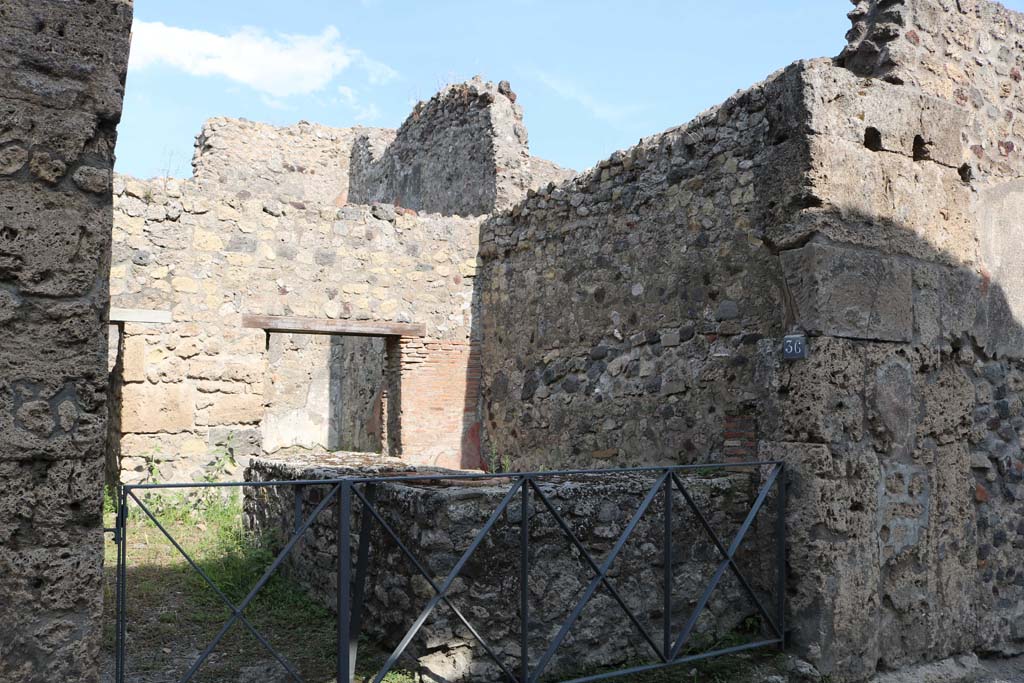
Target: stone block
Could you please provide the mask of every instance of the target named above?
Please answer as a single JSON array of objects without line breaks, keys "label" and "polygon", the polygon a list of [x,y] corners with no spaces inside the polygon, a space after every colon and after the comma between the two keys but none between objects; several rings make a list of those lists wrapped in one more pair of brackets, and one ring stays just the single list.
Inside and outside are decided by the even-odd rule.
[{"label": "stone block", "polygon": [[216,394],[208,407],[198,412],[196,418],[196,423],[202,426],[258,423],[263,417],[264,407],[263,396],[254,394]]},{"label": "stone block", "polygon": [[122,364],[122,378],[124,382],[141,382],[146,380],[146,339],[141,336],[126,336],[124,343]]},{"label": "stone block", "polygon": [[129,383],[122,388],[121,432],[132,433],[179,432],[189,430],[193,425],[194,400],[191,387],[184,383],[167,384]]},{"label": "stone block", "polygon": [[812,242],[802,248],[784,251],[780,256],[785,283],[793,302],[795,322],[808,333],[858,339],[885,341],[910,341],[913,331],[912,275],[910,266],[897,258],[874,251]]}]

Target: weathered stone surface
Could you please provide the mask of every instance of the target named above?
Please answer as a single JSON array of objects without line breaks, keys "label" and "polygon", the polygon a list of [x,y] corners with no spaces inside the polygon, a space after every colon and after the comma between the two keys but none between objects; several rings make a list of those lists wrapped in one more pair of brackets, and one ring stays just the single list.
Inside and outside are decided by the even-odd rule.
[{"label": "weathered stone surface", "polygon": [[21,683],[60,681],[97,683],[101,622],[103,540],[101,508],[106,420],[106,312],[111,222],[111,195],[100,180],[110,174],[122,98],[132,12],[131,2],[106,0],[53,3],[30,0],[5,0],[0,7],[0,248],[0,680]]},{"label": "weathered stone surface", "polygon": [[798,326],[809,333],[851,338],[906,342],[911,340],[913,329],[911,267],[905,262],[873,252],[833,246],[826,244],[813,243],[801,248],[784,251],[780,256],[786,287],[794,306],[793,319]]},{"label": "weathered stone surface", "polygon": [[207,120],[197,138],[192,166],[198,183],[213,190],[217,187],[234,194],[243,189],[253,197],[263,197],[269,202],[276,200],[279,213],[292,202],[342,206],[346,202],[349,191],[349,163],[355,141],[359,139],[390,140],[394,133],[386,129],[360,127],[340,129],[304,122],[285,128],[281,128],[258,122],[220,117]]},{"label": "weathered stone surface", "polygon": [[[506,481],[491,479],[474,483],[384,484],[377,488],[376,508],[439,583],[510,488]],[[452,601],[499,653],[519,653],[519,585],[518,562],[522,509],[517,497],[466,565],[452,589]],[[534,667],[593,575],[534,494],[530,518],[530,558],[531,662]],[[603,558],[611,549],[655,480],[654,476],[629,474],[615,477],[589,476],[537,480],[542,490],[592,556]],[[598,591],[548,666],[552,677],[564,679],[597,666],[620,665],[651,654],[649,647],[607,591]],[[396,635],[404,631],[434,592],[376,524],[369,538],[375,560],[369,567],[365,632],[393,648]],[[662,498],[659,494],[616,560],[609,579],[651,634],[657,632],[663,609],[661,550],[664,536]],[[504,675],[448,609],[438,609],[409,646],[422,669],[445,680],[500,681]],[[678,491],[672,501],[678,513],[673,530],[673,630],[680,632],[695,598],[721,559],[714,547],[701,542],[706,534]],[[761,478],[756,468],[752,473],[683,478],[686,487],[717,533],[730,539],[747,514]],[[286,570],[325,605],[336,605],[336,519],[322,512],[288,561]],[[727,575],[713,594],[706,614],[697,622],[692,642],[708,645],[757,610],[733,576]],[[245,502],[247,525],[282,542],[294,527],[294,489],[286,487],[252,489]],[[346,475],[374,476],[360,469],[360,461],[334,458],[329,462],[256,458],[245,474],[251,481],[330,478]],[[763,602],[770,605],[775,566],[757,553],[767,553],[774,524],[769,506],[736,557]],[[307,488],[303,514],[308,516],[327,488]],[[387,458],[373,468],[383,475],[404,463]],[[357,507],[352,523],[357,537],[362,507]],[[416,472],[426,474],[438,471],[420,467]]]},{"label": "weathered stone surface", "polygon": [[448,86],[427,102],[419,102],[390,142],[364,135],[355,144],[352,155],[351,201],[360,203],[385,202],[417,210],[447,214],[480,215],[507,208],[525,196],[528,190],[569,179],[573,172],[529,156],[526,129],[522,121],[522,110],[511,91],[476,77],[468,82]]},{"label": "weathered stone surface", "polygon": [[191,388],[187,383],[180,382],[171,384],[128,383],[122,388],[122,406],[120,412],[120,425],[123,432],[131,433],[182,432],[190,429],[194,423],[193,398]]}]

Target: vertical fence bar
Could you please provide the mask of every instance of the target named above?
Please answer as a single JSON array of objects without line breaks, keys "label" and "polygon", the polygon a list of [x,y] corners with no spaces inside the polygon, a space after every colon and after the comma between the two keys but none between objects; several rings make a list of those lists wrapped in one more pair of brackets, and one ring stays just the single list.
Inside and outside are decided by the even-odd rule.
[{"label": "vertical fence bar", "polygon": [[520,578],[521,652],[521,682],[525,683],[529,682],[529,647],[528,640],[530,628],[529,609],[529,555],[530,505],[528,479],[523,476],[522,481],[521,526],[520,537]]},{"label": "vertical fence bar", "polygon": [[786,473],[784,465],[779,464],[780,472],[777,482],[776,543],[777,581],[776,585],[777,599],[777,621],[779,632],[781,650],[785,650],[785,606],[786,572]]},{"label": "vertical fence bar", "polygon": [[126,596],[127,587],[126,582],[127,532],[127,493],[123,487],[118,487],[118,494],[117,518],[115,522],[117,546],[117,565],[115,577],[116,585],[116,674],[117,683],[123,683],[126,675],[126,623],[127,619]]},{"label": "vertical fence bar", "polygon": [[672,564],[673,560],[672,543],[673,515],[673,490],[672,485],[673,481],[671,477],[666,478],[664,489],[664,525],[663,558],[664,565],[663,574],[663,654],[666,661],[669,656],[672,642],[671,626],[672,608]]},{"label": "vertical fence bar", "polygon": [[349,676],[354,680],[365,595],[365,586],[369,557],[369,548],[371,528],[373,518],[369,508],[376,503],[376,485],[372,483],[365,484],[366,494],[361,514],[354,589],[352,600],[352,614],[350,622],[349,647]]},{"label": "vertical fence bar", "polygon": [[348,481],[344,481],[339,484],[340,492],[338,507],[337,533],[338,553],[337,617],[338,623],[337,648],[337,683],[352,683],[350,655],[350,635],[351,540],[351,506],[352,484]]}]

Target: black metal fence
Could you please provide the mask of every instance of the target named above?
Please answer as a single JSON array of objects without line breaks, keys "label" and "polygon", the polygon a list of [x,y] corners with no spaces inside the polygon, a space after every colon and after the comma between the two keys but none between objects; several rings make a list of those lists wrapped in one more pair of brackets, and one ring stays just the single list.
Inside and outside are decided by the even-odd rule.
[{"label": "black metal fence", "polygon": [[[159,530],[227,607],[231,614],[209,644],[180,678],[180,683],[190,682],[231,627],[240,622],[287,672],[294,682],[304,681],[293,665],[269,643],[244,614],[246,609],[318,517],[333,501],[337,511],[337,681],[355,681],[355,668],[362,622],[369,556],[370,528],[376,522],[435,592],[371,681],[380,683],[393,668],[438,605],[443,602],[474,637],[511,683],[537,683],[594,594],[603,586],[650,647],[657,661],[616,671],[573,678],[570,683],[594,681],[655,670],[742,651],[785,644],[785,481],[782,461],[752,462],[624,469],[495,474],[444,474],[360,477],[333,479],[124,485],[119,487],[114,537],[117,546],[115,682],[124,683],[126,674],[127,584],[127,552],[129,504],[133,503]],[[306,487],[330,487],[311,513],[303,517],[301,495],[295,495],[295,530],[249,593],[239,603],[233,603],[177,541],[137,493],[169,489],[243,487]],[[484,479],[507,480],[508,491],[440,584],[375,506],[377,487],[393,483],[453,482]],[[514,499],[520,498],[522,508],[519,536],[519,608],[521,643],[517,667],[509,666],[449,598],[454,581]],[[553,639],[531,668],[529,583],[530,573],[530,506],[545,508],[594,574]],[[656,478],[602,563],[598,561],[585,547],[539,485],[538,481],[584,475],[617,475],[645,473]],[[656,497],[663,496],[664,541],[662,549],[664,603],[660,639],[651,636],[608,577],[610,569]],[[680,493],[722,558],[680,632],[672,633],[672,613],[673,503],[675,492]],[[768,627],[771,637],[753,642],[683,655],[700,615],[727,571],[734,575]],[[748,513],[729,544],[717,535],[680,476],[686,471],[760,469],[766,474]],[[777,491],[774,530],[775,604],[765,606],[736,561],[736,554],[773,489]],[[356,499],[363,505],[357,546],[353,559],[352,512]]]}]

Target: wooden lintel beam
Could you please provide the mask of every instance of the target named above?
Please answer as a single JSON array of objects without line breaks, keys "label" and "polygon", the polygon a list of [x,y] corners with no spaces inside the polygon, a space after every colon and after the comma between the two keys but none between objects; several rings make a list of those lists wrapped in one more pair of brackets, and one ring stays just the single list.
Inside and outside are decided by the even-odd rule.
[{"label": "wooden lintel beam", "polygon": [[289,316],[278,316],[243,314],[242,319],[242,327],[262,329],[266,332],[339,335],[370,336],[425,337],[427,327],[423,324],[376,321],[346,320]]}]

